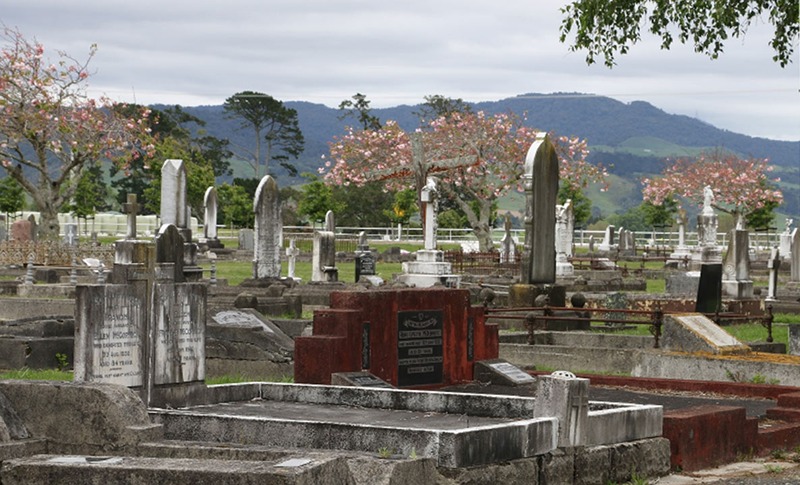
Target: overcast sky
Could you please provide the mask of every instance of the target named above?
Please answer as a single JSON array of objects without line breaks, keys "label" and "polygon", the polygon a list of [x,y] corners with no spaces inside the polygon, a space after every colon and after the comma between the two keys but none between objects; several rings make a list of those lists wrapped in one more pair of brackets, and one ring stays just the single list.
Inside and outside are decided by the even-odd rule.
[{"label": "overcast sky", "polygon": [[245,90],[264,92],[282,101],[312,101],[334,107],[357,92],[365,93],[375,108],[420,103],[425,95],[438,94],[473,102],[496,100],[524,93],[580,92],[607,96],[626,102],[645,100],[669,113],[689,115],[734,132],[776,139],[800,140],[800,56],[795,51],[793,64],[783,69],[772,61],[769,24],[753,25],[745,39],[730,39],[721,58],[713,61],[678,43],[669,51],[659,50],[657,40],[648,36],[611,70],[601,65],[586,66],[584,52],[572,52],[558,40],[562,1],[408,0],[393,2],[358,0],[159,0],[74,0],[0,0],[0,22],[44,44],[47,50],[61,50],[84,60],[91,44],[98,46],[90,82],[92,96],[105,94],[116,100],[143,104],[218,105],[234,93]]}]

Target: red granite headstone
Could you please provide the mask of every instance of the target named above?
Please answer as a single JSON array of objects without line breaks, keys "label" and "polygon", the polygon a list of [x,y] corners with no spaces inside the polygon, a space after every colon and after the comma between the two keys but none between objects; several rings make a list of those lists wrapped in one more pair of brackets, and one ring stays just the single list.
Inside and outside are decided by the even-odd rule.
[{"label": "red granite headstone", "polygon": [[329,384],[331,373],[366,370],[397,387],[431,389],[473,380],[473,362],[498,358],[499,344],[497,325],[486,323],[483,307],[470,305],[469,291],[460,289],[428,288],[422,289],[335,292],[330,295],[330,309],[316,311],[314,317],[314,335],[295,339],[295,383]]},{"label": "red granite headstone", "polygon": [[31,222],[27,220],[18,220],[11,224],[11,240],[21,242],[25,242],[33,240],[33,227]]}]

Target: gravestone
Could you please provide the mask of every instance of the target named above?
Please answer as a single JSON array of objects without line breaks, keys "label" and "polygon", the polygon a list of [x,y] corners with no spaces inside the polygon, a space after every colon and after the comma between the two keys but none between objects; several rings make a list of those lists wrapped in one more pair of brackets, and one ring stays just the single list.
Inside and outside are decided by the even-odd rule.
[{"label": "gravestone", "polygon": [[[162,177],[161,188],[160,216],[162,225],[174,225],[181,231],[188,229],[188,208],[186,200],[187,181],[186,174],[186,169],[183,160],[175,159],[169,159],[164,162],[161,172]],[[187,240],[191,241],[191,235]]]},{"label": "gravestone", "polygon": [[63,226],[64,233],[63,240],[64,244],[71,246],[78,246],[78,223],[65,223]]},{"label": "gravestone", "polygon": [[750,262],[749,257],[749,235],[747,230],[734,229],[729,232],[728,238],[729,242],[728,249],[724,257],[723,266],[722,289],[723,294],[731,297],[735,299],[744,299],[753,297],[753,283],[750,278],[749,271]]},{"label": "gravestone", "polygon": [[244,229],[240,229],[238,233],[238,249],[245,251],[254,251],[254,230],[246,228]]},{"label": "gravestone", "polygon": [[[82,381],[119,384],[134,388],[148,405],[161,406],[183,402],[205,379],[205,334],[206,284],[187,282],[183,270],[185,241],[176,225],[162,226],[155,241],[127,240],[118,241],[111,284],[85,285],[76,287],[75,374],[75,381]],[[135,234],[135,227],[128,232]]]},{"label": "gravestone", "polygon": [[513,237],[512,230],[511,218],[510,214],[506,214],[504,218],[504,234],[500,242],[500,263],[514,263],[516,260],[516,243]]},{"label": "gravestone", "polygon": [[555,284],[556,276],[555,229],[555,210],[559,179],[559,164],[555,148],[546,133],[538,133],[535,141],[527,152],[523,177],[523,184],[526,196],[525,219],[525,248],[522,260],[522,284]]},{"label": "gravestone", "polygon": [[29,221],[30,225],[30,236],[32,241],[36,241],[38,238],[38,225],[36,219],[36,217],[32,214],[28,216],[27,220]]},{"label": "gravestone", "polygon": [[7,219],[5,215],[0,215],[0,242],[5,241],[6,241],[8,237],[7,230]]},{"label": "gravestone", "polygon": [[583,378],[577,378],[574,374],[564,371],[556,371],[549,375],[539,376],[537,386],[533,417],[554,416],[558,418],[558,440],[557,445],[560,449],[586,445],[589,422],[588,412],[589,408],[589,379]]},{"label": "gravestone", "polygon": [[10,232],[12,241],[21,242],[28,242],[34,240],[33,233],[33,226],[29,220],[17,220],[11,224]]},{"label": "gravestone", "polygon": [[280,278],[280,253],[282,246],[282,230],[281,207],[277,182],[271,176],[267,175],[260,182],[257,188],[254,199],[255,224],[254,247],[254,279]]},{"label": "gravestone", "polygon": [[[255,310],[246,308],[231,310],[223,310],[210,313],[209,325],[207,329],[207,336],[209,340],[219,343],[223,342],[220,346],[232,348],[228,355],[223,357],[229,360],[250,360],[261,358],[277,362],[290,362],[294,355],[294,341],[274,323]],[[222,354],[214,356],[218,359],[223,358]]]},{"label": "gravestone", "polygon": [[699,313],[704,313],[708,314],[715,313],[720,309],[722,298],[722,264],[702,264],[700,272],[700,277],[697,292],[695,311]]},{"label": "gravestone", "polygon": [[773,247],[771,250],[770,257],[767,263],[768,271],[769,269],[768,288],[768,293],[764,301],[771,302],[777,301],[777,296],[778,274],[781,263],[780,253],[778,247]]},{"label": "gravestone", "polygon": [[615,225],[608,225],[605,231],[603,240],[601,242],[597,247],[597,250],[601,252],[609,252],[615,250],[617,246],[615,242]]},{"label": "gravestone", "polygon": [[331,374],[338,372],[356,372],[366,370],[397,387],[432,389],[473,380],[475,361],[498,358],[499,346],[497,325],[486,323],[483,308],[470,305],[469,290],[441,288],[420,289],[379,289],[372,291],[337,291],[330,294],[330,308],[314,312],[313,336],[295,338],[295,382],[327,384],[331,382]]},{"label": "gravestone", "polygon": [[314,231],[312,254],[312,281],[319,282],[334,282],[338,281],[338,271],[336,264],[335,229],[334,216],[332,211],[328,211],[326,214],[324,231]]},{"label": "gravestone", "polygon": [[721,262],[721,252],[717,244],[718,218],[713,208],[714,196],[712,189],[707,185],[704,189],[704,204],[701,212],[697,217],[697,228],[698,244],[692,251],[692,263],[695,270],[698,265],[708,263],[717,263]]},{"label": "gravestone", "polygon": [[391,389],[395,388],[394,386],[372,374],[368,372],[343,372],[339,373],[333,373],[331,377],[331,385],[376,388]]},{"label": "gravestone", "polygon": [[475,363],[475,380],[481,382],[489,382],[496,385],[511,386],[515,387],[520,386],[532,385],[536,383],[536,379],[529,374],[518,367],[502,359],[491,359]]},{"label": "gravestone", "polygon": [[686,243],[686,226],[687,220],[685,211],[681,209],[677,218],[676,219],[676,223],[678,227],[678,242],[674,252],[671,253],[666,265],[675,266],[680,266],[685,264],[691,256],[691,252],[689,247]]},{"label": "gravestone", "polygon": [[572,233],[571,228],[574,223],[574,217],[571,200],[568,199],[563,205],[556,205],[556,226],[555,230],[556,234],[556,275],[559,277],[568,277],[574,275],[574,267],[568,258],[571,254],[572,249]]},{"label": "gravestone", "polygon": [[359,239],[357,249],[355,256],[355,282],[359,282],[363,276],[374,276],[377,274],[376,269],[376,263],[377,261],[375,255],[369,247],[366,237],[366,234],[363,230],[359,235]]},{"label": "gravestone", "polygon": [[790,218],[787,218],[785,223],[786,227],[784,231],[780,234],[779,239],[779,251],[783,258],[787,261],[791,259],[791,252],[793,233],[798,229],[793,229],[792,226],[794,220]]},{"label": "gravestone", "polygon": [[296,263],[297,257],[300,253],[300,250],[296,246],[296,240],[293,238],[291,238],[288,246],[285,251],[287,258],[287,277],[296,281],[300,281],[300,278],[296,277],[295,273],[296,269]]},{"label": "gravestone", "polygon": [[800,229],[796,228],[793,232],[791,247],[791,265],[790,280],[793,282],[800,282]]},{"label": "gravestone", "polygon": [[206,245],[207,248],[215,249],[224,247],[218,237],[217,228],[218,198],[216,189],[213,187],[208,187],[204,195],[204,215],[203,238],[200,242]]}]

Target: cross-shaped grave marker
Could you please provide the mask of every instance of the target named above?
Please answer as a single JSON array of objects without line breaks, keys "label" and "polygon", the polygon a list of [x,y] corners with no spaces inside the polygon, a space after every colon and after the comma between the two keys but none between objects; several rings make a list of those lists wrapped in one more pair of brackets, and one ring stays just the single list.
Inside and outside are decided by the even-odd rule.
[{"label": "cross-shaped grave marker", "polygon": [[123,212],[127,214],[127,228],[126,239],[136,239],[137,235],[136,218],[139,206],[138,206],[136,194],[127,194],[127,202],[122,204]]}]

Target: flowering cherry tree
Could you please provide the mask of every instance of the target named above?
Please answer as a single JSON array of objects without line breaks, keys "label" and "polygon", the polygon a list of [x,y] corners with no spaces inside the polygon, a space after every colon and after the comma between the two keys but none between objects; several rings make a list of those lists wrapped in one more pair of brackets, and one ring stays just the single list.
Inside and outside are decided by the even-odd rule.
[{"label": "flowering cherry tree", "polygon": [[643,179],[643,200],[660,206],[664,201],[677,196],[701,205],[704,201],[704,189],[707,185],[713,193],[714,207],[724,212],[731,213],[738,224],[747,215],[770,204],[779,204],[783,199],[782,192],[773,186],[779,179],[769,180],[768,173],[773,170],[766,159],[741,159],[731,154],[716,153],[702,155],[695,159],[679,159],[666,167],[658,177]]},{"label": "flowering cherry tree", "polygon": [[[402,130],[396,122],[390,121],[378,130],[349,130],[345,136],[333,140],[330,144],[330,158],[320,170],[328,183],[340,185],[361,184],[371,181],[384,180],[388,189],[396,190],[412,187],[420,192],[428,176],[435,175],[439,178],[439,189],[464,212],[478,240],[481,252],[492,248],[491,229],[491,210],[493,203],[511,189],[522,190],[522,177],[526,153],[535,139],[536,130],[523,126],[521,118],[510,114],[461,113],[457,112],[432,121],[423,129],[410,134]],[[588,153],[585,141],[575,138],[558,138],[561,178],[567,183],[582,187],[591,182],[603,180],[607,174],[603,168],[587,163],[585,159]],[[424,148],[424,161],[414,156],[412,137],[418,137]]]},{"label": "flowering cherry tree", "polygon": [[44,46],[36,41],[29,41],[19,31],[5,28],[0,36],[5,44],[0,51],[0,163],[6,174],[16,180],[30,196],[40,213],[40,235],[45,238],[58,237],[58,212],[73,196],[84,167],[105,159],[113,160],[123,168],[132,159],[151,155],[153,150],[147,121],[149,110],[142,108],[132,117],[123,116],[115,104],[106,99],[96,100],[87,97],[86,87],[89,76],[88,64],[97,49],[92,45],[87,61],[81,62],[59,51],[56,63],[46,61]]}]

